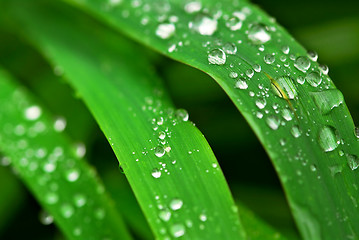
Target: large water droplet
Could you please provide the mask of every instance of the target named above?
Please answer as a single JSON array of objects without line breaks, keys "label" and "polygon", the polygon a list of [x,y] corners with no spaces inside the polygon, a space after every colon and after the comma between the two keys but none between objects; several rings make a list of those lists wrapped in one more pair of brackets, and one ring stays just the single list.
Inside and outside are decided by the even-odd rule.
[{"label": "large water droplet", "polygon": [[276,94],[278,96],[285,99],[294,99],[298,94],[297,95],[297,90],[293,82],[293,79],[287,76],[283,76],[276,79],[275,80],[271,79],[271,83],[272,89]]},{"label": "large water droplet", "polygon": [[255,24],[251,24],[248,31],[248,38],[252,43],[257,44],[263,44],[267,42],[271,39],[271,35],[270,35],[268,27],[263,24],[253,23]]},{"label": "large water droplet", "polygon": [[269,127],[274,130],[277,130],[278,129],[280,125],[280,121],[278,117],[274,115],[270,115],[272,116],[267,117],[266,122]]},{"label": "large water droplet", "polygon": [[175,25],[172,23],[161,23],[163,24],[159,24],[156,30],[156,35],[161,38],[163,39],[167,39],[174,35],[175,31]]},{"label": "large water droplet", "polygon": [[325,126],[319,130],[318,138],[319,144],[324,151],[327,152],[333,151],[333,150],[337,148],[338,144],[338,140],[336,134],[334,133],[335,129],[333,127],[327,126]]},{"label": "large water droplet", "polygon": [[329,70],[328,66],[324,64],[320,64],[319,67],[321,72],[325,75],[327,75],[329,71]]},{"label": "large water droplet", "polygon": [[351,170],[356,170],[359,166],[359,159],[356,155],[348,154],[346,155],[347,159],[348,166],[349,166]]},{"label": "large water droplet", "polygon": [[315,71],[308,73],[305,78],[306,80],[311,86],[316,87],[320,85],[322,81],[322,78],[319,72]]},{"label": "large water droplet", "polygon": [[235,88],[243,89],[247,89],[248,87],[247,83],[243,80],[239,79],[241,80],[237,80],[235,84]]},{"label": "large water droplet", "polygon": [[208,55],[208,60],[210,64],[221,65],[225,64],[226,60],[226,56],[225,52],[221,49],[218,49],[218,48],[210,51]]},{"label": "large water droplet", "polygon": [[58,202],[58,198],[59,199],[57,194],[53,192],[50,192],[45,195],[45,199],[46,203],[50,204],[50,205],[52,204],[56,204]]},{"label": "large water droplet", "polygon": [[161,210],[159,214],[159,218],[166,222],[167,222],[169,221],[171,217],[171,212],[167,209],[163,209],[165,210]]},{"label": "large water droplet", "polygon": [[235,44],[233,43],[227,43],[223,45],[223,49],[226,53],[231,55],[236,54],[237,50],[237,48]]},{"label": "large water droplet", "polygon": [[157,157],[161,157],[164,156],[165,152],[166,152],[165,149],[161,146],[157,146],[155,149],[155,154]]},{"label": "large water droplet", "polygon": [[293,137],[297,138],[301,136],[301,131],[299,127],[300,126],[294,125],[291,129],[291,133],[293,136]]},{"label": "large water droplet", "polygon": [[342,92],[337,89],[329,89],[331,90],[327,90],[319,92],[314,92],[310,93],[315,103],[319,109],[322,114],[327,114],[331,112],[331,110],[337,107],[344,102],[344,98]]},{"label": "large water droplet", "polygon": [[201,2],[193,1],[194,2],[190,2],[186,4],[184,8],[187,13],[194,13],[200,11],[202,7]]},{"label": "large water droplet", "polygon": [[293,114],[291,110],[286,108],[282,110],[282,117],[287,121],[291,121],[293,118]]},{"label": "large water droplet", "polygon": [[171,226],[170,231],[173,237],[177,238],[183,236],[185,233],[185,226],[182,224],[175,224]]},{"label": "large water droplet", "polygon": [[308,57],[313,61],[317,61],[318,57],[318,55],[315,51],[311,50],[310,49],[307,53]]},{"label": "large water droplet", "polygon": [[197,32],[202,35],[206,35],[208,36],[213,35],[213,34],[217,29],[217,25],[218,23],[216,19],[210,18],[209,16],[202,14],[200,14],[195,17],[194,21],[189,24],[189,27],[193,29]]},{"label": "large water droplet", "polygon": [[302,56],[298,57],[295,61],[294,66],[299,70],[303,72],[305,72],[309,69],[311,64],[309,59],[305,56]]},{"label": "large water droplet", "polygon": [[161,176],[161,172],[158,168],[154,168],[152,171],[151,176],[152,174],[152,177],[156,178],[160,178]]},{"label": "large water droplet", "polygon": [[72,169],[68,171],[66,175],[66,179],[70,182],[74,182],[77,181],[80,175],[80,174],[79,170],[75,169]]},{"label": "large water droplet", "polygon": [[54,123],[54,127],[55,131],[60,132],[62,132],[66,127],[66,119],[62,117],[58,117],[55,121]]},{"label": "large water droplet", "polygon": [[76,194],[73,199],[75,204],[75,206],[79,207],[83,207],[86,203],[87,201],[86,197],[82,194]]},{"label": "large water droplet", "polygon": [[40,107],[38,106],[30,106],[32,107],[28,107],[25,111],[25,115],[26,119],[33,121],[38,119],[41,115],[42,112]]},{"label": "large water droplet", "polygon": [[187,111],[188,110],[182,109],[178,109],[175,111],[175,115],[178,120],[183,121],[188,121],[189,119],[189,115]]},{"label": "large water droplet", "polygon": [[264,98],[260,98],[258,99],[257,99],[255,103],[256,105],[259,109],[263,109],[266,105],[266,100]]},{"label": "large water droplet", "polygon": [[177,198],[173,199],[170,203],[170,208],[173,210],[179,210],[183,205],[183,201],[180,199]]},{"label": "large water droplet", "polygon": [[226,23],[226,26],[232,31],[236,31],[241,29],[243,24],[243,23],[240,18],[236,17],[238,16],[233,16],[233,17],[229,19]]},{"label": "large water droplet", "polygon": [[46,212],[47,211],[42,210],[39,215],[40,221],[43,225],[48,225],[52,224],[54,220],[53,216],[52,216]]},{"label": "large water droplet", "polygon": [[65,204],[61,206],[61,213],[64,218],[69,218],[73,216],[74,212],[74,208],[69,204]]},{"label": "large water droplet", "polygon": [[271,64],[275,62],[275,56],[272,54],[268,54],[264,56],[264,62],[267,64]]}]

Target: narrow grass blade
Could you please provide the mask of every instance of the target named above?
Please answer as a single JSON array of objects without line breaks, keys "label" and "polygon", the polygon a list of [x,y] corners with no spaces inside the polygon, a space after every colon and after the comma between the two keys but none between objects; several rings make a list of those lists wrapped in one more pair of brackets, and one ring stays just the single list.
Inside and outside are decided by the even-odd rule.
[{"label": "narrow grass blade", "polygon": [[262,11],[246,1],[232,0],[219,2],[215,0],[186,2],[178,0],[109,1],[80,1],[68,0],[137,40],[157,50],[170,57],[200,69],[210,75],[218,82],[247,120],[270,156],[279,175],[298,226],[304,239],[354,239],[359,237],[358,190],[358,176],[355,170],[359,167],[359,153],[358,140],[354,133],[354,125],[341,93],[334,85],[328,74],[328,67],[318,64],[316,52],[308,52],[300,45],[279,25]]},{"label": "narrow grass blade", "polygon": [[1,128],[0,135],[0,149],[10,160],[13,166],[41,204],[55,219],[55,221],[69,239],[101,239],[105,238],[122,239],[131,239],[120,217],[104,191],[104,187],[97,178],[95,172],[85,161],[75,154],[75,150],[67,139],[54,128],[53,121],[45,109],[41,108],[38,103],[7,74],[0,69],[0,124]]},{"label": "narrow grass blade", "polygon": [[[64,68],[64,75],[78,92],[94,115],[114,150],[157,239],[175,238],[183,235],[188,239],[244,239],[234,203],[223,175],[213,154],[203,136],[188,120],[188,113],[183,110],[175,110],[165,94],[162,87],[145,61],[134,45],[128,43],[100,27],[96,23],[69,9],[19,1],[10,1],[7,9],[25,24],[25,28],[41,51],[55,64]],[[20,2],[24,8],[17,7]],[[96,28],[96,34],[92,33]]]}]

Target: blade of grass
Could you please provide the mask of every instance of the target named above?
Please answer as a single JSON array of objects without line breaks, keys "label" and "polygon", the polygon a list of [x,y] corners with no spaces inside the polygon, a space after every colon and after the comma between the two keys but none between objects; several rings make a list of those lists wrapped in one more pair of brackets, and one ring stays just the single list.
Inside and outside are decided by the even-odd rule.
[{"label": "blade of grass", "polygon": [[[243,239],[243,235],[233,201],[223,175],[213,154],[201,133],[187,120],[188,116],[183,110],[175,111],[151,69],[147,67],[144,59],[140,58],[142,52],[137,53],[136,46],[130,45],[116,36],[102,29],[94,22],[83,18],[79,13],[63,8],[20,1],[9,1],[6,8],[19,19],[26,22],[26,29],[37,45],[55,65],[61,66],[64,70],[64,75],[76,89],[94,115],[113,148],[157,239],[165,239],[170,236],[177,237],[184,235],[190,239],[202,238],[207,239]],[[16,5],[20,3],[27,8],[20,8]]]},{"label": "blade of grass", "polygon": [[320,67],[316,60],[317,56],[313,53],[307,57],[307,51],[300,45],[278,24],[261,10],[246,1],[231,0],[219,2],[214,0],[186,2],[175,0],[151,1],[84,1],[66,0],[94,15],[142,43],[153,48],[170,57],[206,72],[218,82],[247,120],[270,156],[279,175],[298,226],[304,239],[342,239],[359,237],[358,190],[358,177],[355,171],[359,164],[359,153],[358,140],[354,134],[354,125],[341,93],[329,77],[325,66]]},{"label": "blade of grass", "polygon": [[5,72],[0,69],[0,126],[2,126],[0,133],[0,149],[10,159],[13,166],[44,208],[54,217],[57,224],[69,239],[100,239],[109,237],[115,239],[131,239],[125,228],[121,218],[116,211],[112,203],[104,191],[104,187],[97,178],[95,172],[85,161],[75,154],[75,150],[71,145],[68,139],[54,129],[53,122],[46,110],[40,107],[38,103]]}]

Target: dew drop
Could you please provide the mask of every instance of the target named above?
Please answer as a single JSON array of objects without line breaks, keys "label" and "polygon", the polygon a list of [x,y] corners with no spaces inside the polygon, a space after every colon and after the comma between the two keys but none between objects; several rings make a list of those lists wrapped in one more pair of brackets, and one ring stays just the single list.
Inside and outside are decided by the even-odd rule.
[{"label": "dew drop", "polygon": [[321,72],[325,75],[327,75],[329,71],[329,70],[328,66],[324,64],[320,64],[319,67]]},{"label": "dew drop", "polygon": [[167,39],[174,35],[175,31],[175,25],[172,23],[161,23],[163,24],[159,24],[156,30],[156,35],[162,39]]},{"label": "dew drop", "polygon": [[319,109],[322,115],[323,114],[327,114],[331,112],[334,108],[338,107],[344,102],[344,98],[342,92],[337,89],[331,89],[319,92],[314,92],[310,93],[315,103]]},{"label": "dew drop", "polygon": [[329,169],[331,173],[332,176],[336,176],[334,175],[338,174],[342,172],[342,166],[340,165],[333,165],[335,166],[330,166]]},{"label": "dew drop", "polygon": [[182,224],[175,224],[170,227],[170,231],[173,237],[177,238],[183,236],[185,233],[185,226]]},{"label": "dew drop", "polygon": [[217,29],[217,27],[218,23],[216,19],[213,19],[208,16],[203,14],[200,14],[195,17],[194,21],[190,23],[189,27],[193,29],[197,32],[202,35],[211,36]]},{"label": "dew drop", "polygon": [[170,203],[170,208],[173,210],[177,210],[181,209],[181,208],[183,205],[183,201],[180,199],[177,198],[173,199]]},{"label": "dew drop", "polygon": [[256,105],[259,109],[263,109],[266,105],[266,100],[263,98],[259,98],[261,99],[257,99],[255,103]]},{"label": "dew drop", "polygon": [[263,44],[267,42],[271,39],[271,35],[270,35],[268,27],[263,24],[253,23],[255,24],[251,24],[248,31],[248,39],[254,44]]},{"label": "dew drop", "polygon": [[306,79],[306,80],[311,86],[316,87],[320,85],[322,81],[322,79],[320,73],[316,71],[315,71],[308,73],[305,79]]},{"label": "dew drop", "polygon": [[157,146],[155,149],[155,155],[158,157],[163,157],[165,153],[165,149],[161,146]]},{"label": "dew drop", "polygon": [[297,138],[301,136],[301,131],[298,125],[294,125],[291,129],[291,133],[293,137]]},{"label": "dew drop", "polygon": [[45,199],[46,203],[51,204],[49,205],[56,204],[58,201],[58,196],[57,194],[53,192],[50,192],[45,195]]},{"label": "dew drop", "polygon": [[297,78],[297,82],[302,85],[305,83],[305,78],[302,76],[298,76]]},{"label": "dew drop", "polygon": [[357,139],[358,137],[359,139],[359,128],[357,127],[355,127],[354,132],[354,133]]},{"label": "dew drop", "polygon": [[284,47],[283,45],[281,49],[284,54],[289,54],[290,49],[289,46],[285,45]]},{"label": "dew drop", "polygon": [[235,44],[233,43],[226,43],[225,45],[224,43],[223,49],[225,52],[226,53],[231,55],[236,54],[237,50],[237,48]]},{"label": "dew drop", "polygon": [[309,50],[307,53],[308,58],[311,60],[316,62],[318,58],[318,54],[314,51],[313,50]]},{"label": "dew drop", "polygon": [[62,205],[60,210],[63,217],[66,218],[71,218],[73,216],[74,212],[74,208],[69,204],[66,204]]},{"label": "dew drop", "polygon": [[42,210],[39,215],[40,222],[44,225],[48,225],[52,224],[54,220],[53,216],[52,216],[46,212],[47,211]]},{"label": "dew drop", "polygon": [[309,59],[305,56],[301,56],[299,57],[295,60],[294,65],[297,69],[303,72],[305,72],[309,69],[311,64]]},{"label": "dew drop", "polygon": [[184,121],[185,122],[189,120],[189,115],[187,111],[188,110],[182,109],[177,109],[175,113],[176,118],[181,121]]},{"label": "dew drop", "polygon": [[359,166],[359,159],[356,155],[348,154],[346,155],[347,159],[348,166],[349,166],[351,170],[356,170]]},{"label": "dew drop", "polygon": [[225,64],[226,60],[226,56],[225,52],[221,49],[218,49],[218,48],[210,51],[208,55],[208,60],[210,64],[221,65]]},{"label": "dew drop", "polygon": [[187,13],[194,13],[200,11],[202,7],[201,2],[199,2],[193,1],[195,2],[190,2],[186,4],[184,8]]},{"label": "dew drop", "polygon": [[165,210],[161,210],[159,214],[159,218],[166,222],[167,222],[169,221],[171,217],[171,212],[167,209],[163,209]]},{"label": "dew drop", "polygon": [[83,207],[86,203],[87,201],[86,197],[82,194],[76,194],[73,199],[75,204],[75,206],[79,207]]},{"label": "dew drop", "polygon": [[199,219],[203,222],[207,221],[207,217],[203,212],[199,217]]},{"label": "dew drop", "polygon": [[67,125],[66,119],[62,117],[58,117],[58,119],[57,117],[54,123],[54,127],[55,131],[60,132],[64,131],[65,127],[66,129],[66,123]]},{"label": "dew drop", "polygon": [[70,182],[74,182],[78,180],[80,175],[80,172],[76,169],[72,169],[68,171],[66,175],[66,179]]},{"label": "dew drop", "polygon": [[226,23],[226,26],[232,31],[236,31],[241,29],[243,24],[243,23],[237,16],[233,16],[233,17],[229,19]]},{"label": "dew drop", "polygon": [[247,69],[246,72],[245,72],[248,78],[252,78],[254,74],[254,71],[251,69]]},{"label": "dew drop", "polygon": [[286,108],[282,110],[282,117],[287,121],[291,121],[293,118],[293,114],[291,110]]},{"label": "dew drop", "polygon": [[161,172],[158,168],[154,168],[152,171],[151,176],[152,174],[152,177],[156,178],[156,179],[161,177]]},{"label": "dew drop", "polygon": [[30,106],[32,107],[28,107],[25,111],[25,115],[26,119],[33,121],[38,119],[41,115],[42,112],[40,107],[38,106]]},{"label": "dew drop", "polygon": [[272,116],[267,117],[266,122],[269,127],[274,130],[277,130],[278,129],[280,125],[280,121],[278,117],[274,115],[270,115]]},{"label": "dew drop", "polygon": [[264,62],[267,64],[271,64],[275,62],[275,56],[271,54],[268,54],[264,56]]},{"label": "dew drop", "polygon": [[337,148],[338,144],[338,141],[336,136],[334,132],[334,128],[329,126],[325,126],[319,130],[318,138],[319,144],[324,151],[327,152],[333,151],[333,150]]},{"label": "dew drop", "polygon": [[229,77],[233,79],[237,78],[238,77],[238,73],[234,72],[230,72]]},{"label": "dew drop", "polygon": [[259,64],[255,64],[254,66],[253,64],[253,68],[255,72],[261,72],[261,66]]},{"label": "dew drop", "polygon": [[235,84],[235,88],[242,89],[247,89],[248,87],[247,83],[245,81],[241,80],[237,80]]}]

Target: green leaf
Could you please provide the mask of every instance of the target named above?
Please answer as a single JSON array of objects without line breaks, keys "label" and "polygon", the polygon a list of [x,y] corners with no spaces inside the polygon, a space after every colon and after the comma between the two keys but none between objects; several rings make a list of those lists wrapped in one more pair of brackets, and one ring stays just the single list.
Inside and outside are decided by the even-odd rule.
[{"label": "green leaf", "polygon": [[69,239],[100,239],[104,238],[125,239],[131,239],[121,219],[107,195],[102,184],[98,180],[95,172],[80,156],[76,155],[76,149],[71,145],[69,140],[57,131],[54,122],[49,115],[29,93],[22,88],[4,71],[0,69],[0,124],[2,128],[0,132],[0,149],[10,160],[13,166],[47,212],[53,216],[57,224]]},{"label": "green leaf", "polygon": [[338,91],[328,75],[326,66],[318,66],[316,53],[309,53],[300,45],[279,25],[262,11],[246,1],[232,0],[218,2],[214,0],[193,3],[176,0],[110,1],[81,1],[67,0],[94,15],[142,43],[153,48],[170,57],[206,72],[218,82],[247,120],[270,156],[279,175],[301,234],[306,239],[334,239],[355,238],[359,237],[358,190],[358,177],[355,171],[359,163],[358,156],[359,152],[358,141],[354,134],[354,125],[344,101],[339,92],[328,104],[335,103],[326,107],[332,110],[327,114],[322,114],[322,104],[317,105],[311,96],[313,92],[326,96]]},{"label": "green leaf", "polygon": [[[234,203],[225,180],[214,155],[201,133],[188,120],[188,113],[184,110],[175,110],[154,74],[152,69],[148,68],[146,60],[142,58],[137,46],[130,44],[108,31],[103,31],[96,23],[69,9],[19,1],[10,1],[6,8],[25,24],[24,28],[38,48],[55,64],[62,67],[65,76],[83,99],[95,117],[110,143],[116,154],[156,238],[163,239],[185,235],[189,239],[203,238],[208,239],[243,239],[243,235]],[[24,8],[17,7],[20,2]]]}]

